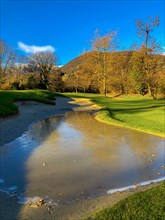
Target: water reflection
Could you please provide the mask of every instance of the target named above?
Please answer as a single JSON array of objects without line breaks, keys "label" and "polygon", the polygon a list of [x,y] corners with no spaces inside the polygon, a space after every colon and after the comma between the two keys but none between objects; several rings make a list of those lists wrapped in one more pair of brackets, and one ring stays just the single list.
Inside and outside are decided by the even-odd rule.
[{"label": "water reflection", "polygon": [[[164,153],[163,139],[158,137],[118,127],[110,126],[95,120],[93,115],[89,113],[79,112],[71,112],[59,117],[52,117],[34,124],[26,134],[8,145],[0,149],[3,154],[2,161],[2,166],[1,177],[6,180],[8,184],[12,182],[22,190],[25,186],[25,182],[20,176],[26,176],[26,187],[25,192],[26,196],[46,196],[63,201],[79,198],[85,195],[92,196],[98,196],[105,193],[109,189],[131,185],[135,182],[140,182],[152,179],[159,178],[163,173],[162,164],[163,166]],[[26,166],[23,165],[26,160]]]}]

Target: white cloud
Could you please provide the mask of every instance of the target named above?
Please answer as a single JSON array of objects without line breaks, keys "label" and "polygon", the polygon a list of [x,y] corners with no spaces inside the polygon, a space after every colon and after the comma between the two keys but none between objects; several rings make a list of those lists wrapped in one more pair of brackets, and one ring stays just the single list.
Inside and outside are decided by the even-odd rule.
[{"label": "white cloud", "polygon": [[18,42],[18,46],[20,50],[24,51],[26,53],[32,53],[47,52],[54,52],[55,50],[55,48],[49,45],[43,46],[28,45],[22,42]]}]

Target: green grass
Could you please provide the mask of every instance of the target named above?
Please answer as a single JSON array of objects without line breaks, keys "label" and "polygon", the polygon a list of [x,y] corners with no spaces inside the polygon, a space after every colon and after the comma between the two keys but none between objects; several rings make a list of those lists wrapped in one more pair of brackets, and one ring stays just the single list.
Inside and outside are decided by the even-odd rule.
[{"label": "green grass", "polygon": [[148,133],[155,134],[165,138],[165,99],[160,99],[154,100],[151,98],[135,96],[122,96],[120,99],[105,97],[95,94],[87,94],[79,93],[81,94],[71,93],[63,93],[67,96],[72,97],[82,97],[90,99],[97,104],[102,107],[100,113],[95,117],[99,120],[107,123],[125,127]]},{"label": "green grass", "polygon": [[4,117],[18,112],[18,108],[17,107],[14,103],[15,101],[26,100],[32,100],[50,104],[54,104],[55,96],[53,93],[47,91],[41,90],[9,90],[7,91],[0,91],[0,116]]},{"label": "green grass", "polygon": [[67,97],[65,96],[72,98],[87,98],[91,99],[99,97],[101,97],[103,96],[99,94],[87,93],[81,93],[69,92],[66,92],[62,93],[55,93],[58,95],[63,96]]},{"label": "green grass", "polygon": [[93,216],[87,218],[86,220],[161,220],[165,219],[165,183],[164,181],[161,185],[152,188],[142,192],[139,192],[127,198],[120,201],[112,207],[103,210],[99,212]]}]

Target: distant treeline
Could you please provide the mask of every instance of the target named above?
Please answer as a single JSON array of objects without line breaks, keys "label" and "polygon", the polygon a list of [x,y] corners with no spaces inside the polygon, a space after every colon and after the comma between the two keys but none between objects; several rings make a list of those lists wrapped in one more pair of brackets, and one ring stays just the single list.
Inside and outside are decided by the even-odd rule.
[{"label": "distant treeline", "polygon": [[[92,52],[86,53],[72,61],[60,69],[64,73],[62,78],[65,86],[64,87],[65,91],[92,92],[105,94],[107,93],[128,94],[132,93],[135,94],[139,93],[143,95],[148,93],[155,98],[158,93],[161,94],[165,92],[164,71],[165,66],[164,63],[164,55],[146,54],[146,48],[142,48],[138,51],[132,51],[110,52],[102,52],[99,56],[100,63],[98,60],[98,52]],[[106,65],[103,64],[105,57],[106,55]],[[105,72],[101,69],[105,68]]]},{"label": "distant treeline", "polygon": [[150,16],[146,21],[136,20],[138,35],[143,37],[143,43],[138,47],[133,47],[134,49],[123,51],[118,51],[116,41],[117,32],[113,31],[101,36],[100,31],[96,31],[94,39],[92,42],[92,50],[83,54],[70,62],[61,68],[56,67],[57,60],[57,56],[53,53],[50,52],[38,53],[26,57],[14,53],[3,40],[0,40],[0,90],[17,89],[45,89],[58,92],[68,91],[71,92],[83,92],[100,93],[106,96],[107,93],[124,94],[135,94],[139,93],[143,95],[149,94],[154,98],[156,98],[158,94],[163,95],[165,94],[165,85],[164,70],[165,68],[164,57],[161,53],[161,47],[151,38],[150,34],[153,30],[154,27],[159,26],[159,18],[152,19]]}]

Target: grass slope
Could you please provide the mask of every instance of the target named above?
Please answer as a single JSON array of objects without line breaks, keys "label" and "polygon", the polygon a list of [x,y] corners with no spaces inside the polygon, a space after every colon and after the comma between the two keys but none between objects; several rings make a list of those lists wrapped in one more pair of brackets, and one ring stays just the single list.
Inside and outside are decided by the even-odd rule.
[{"label": "grass slope", "polygon": [[24,100],[33,100],[41,102],[50,104],[54,104],[55,97],[54,94],[47,91],[41,90],[10,90],[6,91],[0,91],[0,116],[7,116],[18,112],[18,108],[17,107],[14,103],[15,101]]},{"label": "grass slope", "polygon": [[159,186],[155,187],[142,192],[139,192],[127,198],[120,201],[112,207],[110,208],[105,209],[99,212],[93,216],[87,218],[86,220],[144,220],[157,220],[161,220],[165,219],[165,202],[164,204],[165,198],[165,182],[164,182]]},{"label": "grass slope", "polygon": [[165,112],[164,114],[165,106],[165,99],[160,99],[154,100],[150,98],[144,97],[139,97],[123,96],[119,99],[115,98],[104,97],[99,95],[93,94],[85,94],[79,93],[81,94],[71,93],[65,93],[66,96],[73,97],[80,97],[89,98],[98,105],[102,107],[100,112],[97,117],[98,120],[108,123],[129,128],[135,129],[144,132],[153,134],[158,135],[165,138]]}]

